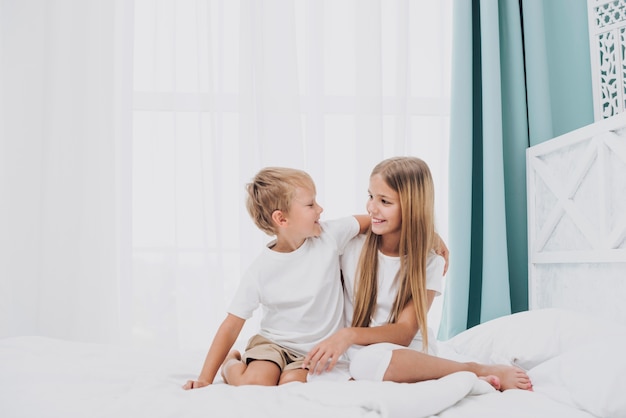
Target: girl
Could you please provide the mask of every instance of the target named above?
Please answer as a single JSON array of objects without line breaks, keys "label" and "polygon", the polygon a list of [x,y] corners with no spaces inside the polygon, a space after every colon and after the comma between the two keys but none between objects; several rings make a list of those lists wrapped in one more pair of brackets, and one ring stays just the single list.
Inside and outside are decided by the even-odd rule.
[{"label": "girl", "polygon": [[428,335],[427,314],[435,296],[440,293],[443,273],[443,260],[433,252],[435,239],[434,204],[434,188],[430,170],[423,160],[413,157],[395,157],[383,161],[374,168],[370,177],[367,210],[371,218],[371,226],[366,234],[353,238],[343,254],[341,263],[343,276],[347,327],[317,345],[306,357],[303,366],[309,368],[309,373],[319,373],[333,368],[335,360],[347,351],[351,362],[350,371],[354,379],[385,380],[400,382],[415,382],[439,378],[458,371],[471,371],[499,389],[531,389],[530,380],[525,372],[517,367],[505,365],[484,365],[472,362],[458,362],[435,356],[435,337]]}]

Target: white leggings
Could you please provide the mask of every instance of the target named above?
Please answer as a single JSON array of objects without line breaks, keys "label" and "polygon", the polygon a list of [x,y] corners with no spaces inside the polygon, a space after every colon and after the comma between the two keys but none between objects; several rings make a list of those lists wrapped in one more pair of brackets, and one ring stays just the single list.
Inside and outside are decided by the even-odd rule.
[{"label": "white leggings", "polygon": [[[366,346],[353,346],[348,350],[348,354],[350,361],[350,375],[356,380],[383,381],[383,377],[389,366],[391,361],[393,350],[404,349],[422,350],[422,345],[421,334],[417,336],[408,347],[391,343],[379,343]],[[428,353],[432,355],[437,355],[438,351],[438,346],[435,335],[429,330],[429,342]]]},{"label": "white leggings", "polygon": [[350,358],[350,374],[356,380],[382,381],[385,373],[390,363],[392,356],[392,352],[397,349],[405,349],[408,347],[390,343],[379,343],[357,348],[351,348],[348,353]]}]

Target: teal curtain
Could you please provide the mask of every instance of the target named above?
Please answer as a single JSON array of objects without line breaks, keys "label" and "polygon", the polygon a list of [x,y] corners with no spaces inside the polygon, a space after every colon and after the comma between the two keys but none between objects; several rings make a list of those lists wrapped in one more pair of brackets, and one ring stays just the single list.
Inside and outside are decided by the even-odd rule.
[{"label": "teal curtain", "polygon": [[445,340],[473,326],[504,315],[528,309],[528,271],[525,152],[528,147],[593,122],[593,110],[586,0],[456,0],[453,5],[454,20],[450,142],[449,229],[450,266],[447,276],[445,298],[438,338]]}]

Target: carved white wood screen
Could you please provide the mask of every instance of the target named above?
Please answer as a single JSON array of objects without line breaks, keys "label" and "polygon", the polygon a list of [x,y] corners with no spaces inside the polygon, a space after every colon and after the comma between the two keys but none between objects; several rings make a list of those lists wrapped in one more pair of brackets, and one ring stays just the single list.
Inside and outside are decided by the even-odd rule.
[{"label": "carved white wood screen", "polygon": [[600,121],[527,149],[528,234],[529,241],[529,309],[556,307],[596,313],[626,323],[626,113]]},{"label": "carved white wood screen", "polygon": [[626,0],[587,0],[588,6],[589,31],[594,109],[594,117],[596,121],[607,118],[622,112],[625,108],[626,92]]}]

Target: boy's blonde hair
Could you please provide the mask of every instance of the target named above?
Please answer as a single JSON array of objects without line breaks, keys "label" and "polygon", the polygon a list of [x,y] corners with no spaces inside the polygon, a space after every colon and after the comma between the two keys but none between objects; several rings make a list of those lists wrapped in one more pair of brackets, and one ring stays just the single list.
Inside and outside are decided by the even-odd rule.
[{"label": "boy's blonde hair", "polygon": [[[379,174],[388,186],[399,194],[401,213],[401,227],[399,247],[400,261],[400,268],[397,274],[398,292],[391,311],[390,323],[396,322],[400,313],[405,306],[412,301],[423,340],[423,348],[428,349],[427,314],[426,263],[429,252],[433,249],[435,233],[434,210],[434,185],[428,165],[417,157],[395,157],[384,160],[373,169],[371,176]],[[370,228],[358,262],[355,286],[355,300],[352,326],[361,327],[369,326],[376,305],[377,291],[378,252],[380,236],[373,233]]]},{"label": "boy's blonde hair", "polygon": [[259,229],[271,236],[276,235],[276,227],[272,219],[272,215],[274,211],[279,210],[288,214],[295,194],[298,187],[304,188],[315,191],[315,185],[309,174],[301,170],[297,169],[282,167],[266,167],[259,171],[255,176],[251,182],[246,185],[247,194],[246,207],[252,219]]}]

